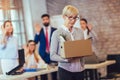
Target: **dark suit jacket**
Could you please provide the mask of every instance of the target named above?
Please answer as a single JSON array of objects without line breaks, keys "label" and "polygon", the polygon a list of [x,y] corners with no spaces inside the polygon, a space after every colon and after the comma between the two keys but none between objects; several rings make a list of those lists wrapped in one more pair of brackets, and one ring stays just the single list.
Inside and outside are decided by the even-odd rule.
[{"label": "dark suit jacket", "polygon": [[[46,53],[46,42],[45,38],[44,29],[42,28],[38,36],[38,34],[35,35],[35,39],[34,40],[36,44],[39,42],[40,42],[39,49],[39,53],[42,58],[45,62],[49,64],[51,62],[50,57],[50,53]],[[51,27],[50,41],[51,44],[51,38],[52,34],[56,29],[56,28]]]}]

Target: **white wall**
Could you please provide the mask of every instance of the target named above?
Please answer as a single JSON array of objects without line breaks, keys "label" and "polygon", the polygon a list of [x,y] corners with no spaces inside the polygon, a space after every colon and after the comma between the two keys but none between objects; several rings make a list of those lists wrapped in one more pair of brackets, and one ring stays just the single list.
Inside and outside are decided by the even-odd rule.
[{"label": "white wall", "polygon": [[41,17],[42,14],[47,12],[46,4],[46,0],[22,0],[23,4],[23,8],[25,23],[25,27],[28,41],[30,39],[34,39],[34,29],[33,25],[36,23],[40,23]]},{"label": "white wall", "polygon": [[40,23],[41,19],[41,15],[45,13],[47,13],[46,0],[30,0],[31,8],[32,19],[33,23],[37,23],[35,22]]},{"label": "white wall", "polygon": [[[62,24],[63,26],[64,19],[63,21],[62,15],[54,15],[56,16],[51,16],[51,23],[53,26],[57,28],[61,27]],[[80,22],[81,21],[77,20],[74,26],[80,28]]]},{"label": "white wall", "polygon": [[[46,0],[25,0],[21,1],[23,2],[23,9],[25,22],[25,26],[27,37],[28,40],[33,39],[34,39],[34,33],[35,35],[34,28],[34,24],[37,23],[41,23],[41,15],[45,13],[47,13],[47,11]],[[59,27],[63,24],[63,20],[61,15],[54,15],[56,16],[51,16],[51,23],[53,26],[58,28]],[[79,21],[78,21],[75,26],[79,27],[80,25],[79,26]]]}]

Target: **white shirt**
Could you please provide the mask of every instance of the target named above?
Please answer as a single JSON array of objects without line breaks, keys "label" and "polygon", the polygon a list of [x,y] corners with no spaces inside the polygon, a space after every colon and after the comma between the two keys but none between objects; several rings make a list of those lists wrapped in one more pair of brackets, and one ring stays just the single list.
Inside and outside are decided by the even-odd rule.
[{"label": "white shirt", "polygon": [[88,39],[89,37],[88,33],[87,35],[88,30],[86,29],[84,30],[83,31],[84,35],[84,39]]},{"label": "white shirt", "polygon": [[32,53],[32,54],[25,57],[25,61],[27,61],[27,65],[25,65],[25,68],[31,68],[31,66],[36,66],[37,68],[37,63],[35,59],[34,53]]},{"label": "white shirt", "polygon": [[[33,53],[30,55],[25,56],[25,61],[28,63],[24,64],[24,68],[28,68],[28,69],[32,67],[32,68],[47,68],[47,64],[45,63],[41,57],[40,56],[40,60],[37,62],[35,58],[35,54],[34,56],[35,53]],[[35,67],[33,67],[33,66],[34,66]]]},{"label": "white shirt", "polygon": [[[18,43],[17,39],[13,36],[10,36],[7,40],[6,46],[5,44],[0,44],[0,58],[3,59],[17,59],[18,57]],[[6,36],[6,38],[7,38],[7,37]]]}]

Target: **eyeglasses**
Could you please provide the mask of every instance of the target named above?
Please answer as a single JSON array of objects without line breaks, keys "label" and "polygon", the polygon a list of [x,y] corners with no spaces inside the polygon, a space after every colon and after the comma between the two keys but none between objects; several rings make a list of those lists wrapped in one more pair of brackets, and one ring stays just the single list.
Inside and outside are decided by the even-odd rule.
[{"label": "eyeglasses", "polygon": [[78,16],[72,17],[74,16],[68,16],[66,14],[66,17],[68,17],[69,20],[76,20],[80,18]]},{"label": "eyeglasses", "polygon": [[35,46],[35,44],[28,44],[31,46]]}]

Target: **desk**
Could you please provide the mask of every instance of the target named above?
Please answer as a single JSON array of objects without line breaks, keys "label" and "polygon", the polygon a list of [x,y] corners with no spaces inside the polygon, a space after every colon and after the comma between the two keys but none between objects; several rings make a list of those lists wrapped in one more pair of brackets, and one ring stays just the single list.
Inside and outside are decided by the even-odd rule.
[{"label": "desk", "polygon": [[[93,64],[85,64],[85,70],[86,68],[85,73],[86,80],[89,80],[88,77],[92,76],[91,77],[91,79],[90,80],[99,80],[99,75],[97,71],[97,69],[111,65],[117,62],[114,60],[107,60],[107,61],[99,63]],[[87,76],[88,72],[90,72],[90,76]]]},{"label": "desk", "polygon": [[55,72],[59,69],[56,67],[52,67],[50,68],[45,70],[41,70],[36,72],[26,72],[20,75],[0,75],[0,80],[22,80],[28,78],[37,76],[45,74],[49,74],[50,73]]},{"label": "desk", "polygon": [[104,67],[115,63],[117,62],[114,60],[107,60],[107,61],[99,63],[93,64],[85,64],[85,69],[96,69]]},{"label": "desk", "polygon": [[[15,76],[8,75],[10,76],[6,75],[0,75],[0,80],[20,80],[18,79],[22,80],[23,79],[32,77],[37,76],[44,74],[48,74],[49,73],[58,71],[58,67],[56,66],[57,67],[52,67],[45,70],[41,70],[36,72],[26,72],[20,75],[13,75]],[[97,69],[100,68],[110,65],[115,63],[115,60],[108,60],[110,61],[101,62],[103,63],[93,64],[85,64],[85,69],[90,69],[94,71],[97,72]],[[97,80],[99,79],[94,79]],[[99,78],[98,76],[97,78]],[[96,74],[97,74],[98,73],[96,73]]]}]

